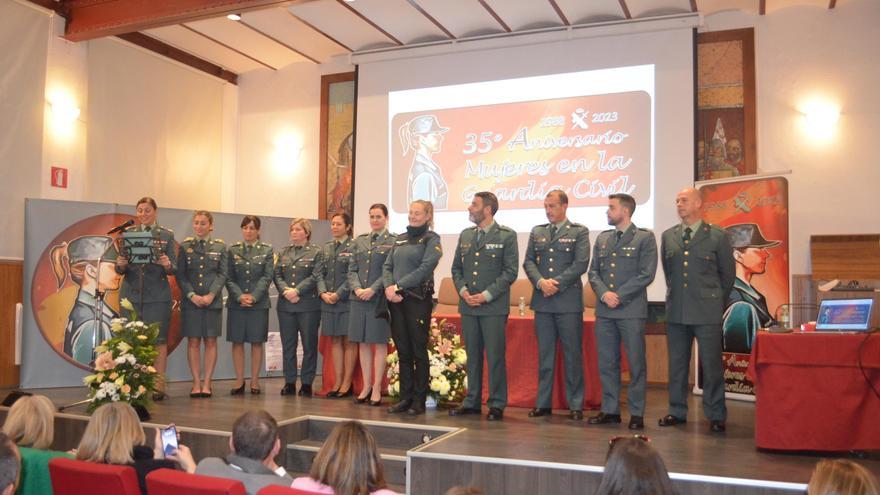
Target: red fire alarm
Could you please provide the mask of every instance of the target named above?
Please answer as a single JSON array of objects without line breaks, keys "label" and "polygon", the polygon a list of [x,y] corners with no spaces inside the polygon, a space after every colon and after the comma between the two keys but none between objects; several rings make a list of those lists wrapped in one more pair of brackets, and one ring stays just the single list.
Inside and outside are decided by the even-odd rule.
[{"label": "red fire alarm", "polygon": [[66,168],[58,167],[51,167],[51,185],[54,187],[63,188],[67,188],[68,180],[68,171]]}]

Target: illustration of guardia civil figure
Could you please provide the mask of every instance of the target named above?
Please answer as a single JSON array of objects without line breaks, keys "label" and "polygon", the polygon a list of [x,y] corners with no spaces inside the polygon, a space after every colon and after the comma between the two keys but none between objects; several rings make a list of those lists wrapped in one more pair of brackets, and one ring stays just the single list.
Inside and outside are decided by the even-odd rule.
[{"label": "illustration of guardia civil figure", "polygon": [[448,188],[439,166],[434,162],[432,155],[440,152],[444,133],[448,132],[449,128],[441,127],[436,117],[432,115],[422,115],[414,118],[399,128],[399,135],[405,156],[411,148],[415,153],[408,177],[407,186],[407,204],[419,200],[430,201],[438,211],[447,209],[448,199]]},{"label": "illustration of guardia civil figure", "polygon": [[52,248],[50,254],[54,274],[60,291],[68,277],[79,287],[75,301],[69,315],[64,335],[63,352],[78,362],[87,365],[93,361],[93,348],[109,337],[111,320],[119,316],[109,305],[104,304],[96,322],[95,316],[96,306],[96,291],[110,291],[119,289],[121,277],[115,272],[114,267],[118,253],[111,237],[99,236],[82,236]]}]

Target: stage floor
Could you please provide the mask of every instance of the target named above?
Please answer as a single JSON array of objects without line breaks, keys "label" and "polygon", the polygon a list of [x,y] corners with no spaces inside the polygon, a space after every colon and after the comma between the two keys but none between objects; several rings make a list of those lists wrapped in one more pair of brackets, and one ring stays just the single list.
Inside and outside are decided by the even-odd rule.
[{"label": "stage floor", "polygon": [[[232,381],[217,381],[212,399],[189,399],[189,382],[174,383],[169,386],[170,400],[156,403],[151,410],[153,424],[174,423],[181,427],[228,432],[234,419],[246,409],[263,408],[280,421],[305,416],[318,416],[401,423],[413,426],[426,425],[461,428],[459,432],[418,449],[418,454],[469,457],[516,462],[557,463],[564,465],[603,466],[610,436],[631,434],[626,427],[627,416],[624,410],[624,424],[593,426],[568,420],[564,410],[549,418],[527,418],[527,409],[507,408],[503,422],[489,422],[482,416],[449,417],[446,410],[429,410],[424,416],[389,415],[384,408],[353,404],[352,399],[336,399],[289,397],[279,396],[282,379],[264,379],[262,395],[229,396]],[[787,483],[806,483],[820,455],[760,452],[754,448],[754,403],[728,401],[728,420],[726,434],[713,434],[708,431],[708,422],[702,417],[701,397],[691,396],[687,425],[660,429],[656,419],[666,414],[666,388],[649,387],[645,433],[663,457],[670,473]],[[45,394],[58,406],[84,399],[84,388],[31,389],[29,392]],[[880,473],[880,453],[874,452],[858,461],[874,472]],[[85,406],[76,406],[64,412],[85,416]],[[1,398],[10,390],[0,390]]]}]

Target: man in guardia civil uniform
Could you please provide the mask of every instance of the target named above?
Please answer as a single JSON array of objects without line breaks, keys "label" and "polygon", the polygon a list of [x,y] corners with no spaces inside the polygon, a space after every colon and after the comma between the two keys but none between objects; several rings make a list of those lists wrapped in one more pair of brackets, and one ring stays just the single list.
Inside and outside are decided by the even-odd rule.
[{"label": "man in guardia civil uniform", "polygon": [[583,370],[583,285],[581,277],[587,270],[590,256],[589,230],[586,226],[568,221],[566,214],[569,200],[563,190],[552,190],[546,196],[544,202],[545,213],[550,223],[535,226],[531,232],[523,267],[534,288],[530,307],[535,311],[535,329],[538,345],[539,367],[538,393],[535,407],[529,413],[529,417],[540,417],[552,414],[552,394],[557,341],[561,342],[564,356],[566,399],[570,410],[569,419],[583,420],[584,383]]},{"label": "man in guardia civil uniform", "polygon": [[[228,277],[228,266],[226,245],[223,240],[214,238],[210,235],[213,228],[213,217],[210,212],[199,210],[193,214],[193,228],[195,236],[186,238],[181,244],[178,260],[177,277],[179,287],[183,296],[181,302],[181,325],[182,335],[188,338],[187,356],[193,380],[190,398],[208,398],[213,395],[212,380],[217,358],[217,338],[222,332],[222,292]],[[205,364],[204,377],[201,372],[201,345],[204,340],[205,348]]]},{"label": "man in guardia civil uniform", "polygon": [[518,274],[518,248],[516,235],[513,230],[495,222],[494,216],[498,209],[498,199],[492,192],[477,192],[468,208],[470,220],[477,225],[462,231],[456,249],[451,271],[454,284],[460,295],[459,306],[467,357],[468,394],[460,407],[449,411],[450,416],[481,413],[483,356],[485,350],[489,368],[488,420],[496,421],[503,419],[503,411],[507,403],[507,384],[505,354],[505,329],[509,314],[509,291]]},{"label": "man in guardia civil uniform", "polygon": [[710,422],[710,430],[718,434],[726,430],[726,411],[722,359],[722,314],[735,280],[735,263],[728,235],[723,229],[702,220],[702,200],[699,190],[687,188],[678,193],[675,203],[681,223],[664,231],[661,240],[661,255],[667,287],[666,315],[669,370],[669,413],[659,420],[659,425],[665,427],[686,423],[688,407],[688,380],[691,357],[692,341],[697,338],[703,382],[703,411]]},{"label": "man in guardia civil uniform", "polygon": [[600,378],[602,389],[602,404],[600,413],[589,418],[588,424],[620,423],[620,348],[622,342],[627,355],[631,376],[628,394],[628,406],[630,414],[629,429],[644,429],[644,421],[646,376],[645,325],[647,314],[647,287],[654,279],[657,267],[657,247],[654,232],[636,227],[630,220],[637,204],[629,194],[610,194],[607,213],[608,223],[616,228],[600,232],[595,244],[588,278],[597,297],[595,332],[597,340]]}]

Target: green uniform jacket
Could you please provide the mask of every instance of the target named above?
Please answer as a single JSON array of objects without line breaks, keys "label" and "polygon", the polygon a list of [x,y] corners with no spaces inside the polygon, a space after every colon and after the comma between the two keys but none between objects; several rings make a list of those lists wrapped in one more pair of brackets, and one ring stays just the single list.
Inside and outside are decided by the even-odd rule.
[{"label": "green uniform jacket", "polygon": [[207,309],[222,309],[222,291],[228,277],[228,266],[226,245],[223,240],[210,238],[202,242],[192,237],[187,237],[180,246],[177,271],[177,281],[181,291],[181,309],[204,309],[197,306],[189,299],[190,294],[202,295],[213,294],[214,299]]},{"label": "green uniform jacket", "polygon": [[383,266],[383,280],[386,288],[396,284],[402,290],[418,288],[433,281],[433,273],[442,255],[442,250],[439,234],[429,230],[415,238],[410,238],[408,233],[399,234]]},{"label": "green uniform jacket", "polygon": [[[597,297],[596,316],[618,319],[639,318],[643,319],[647,317],[647,287],[654,280],[658,262],[656,240],[652,231],[638,228],[632,223],[623,234],[618,242],[616,238],[616,229],[606,230],[599,234],[594,247],[592,261],[589,273],[589,281]],[[608,291],[615,292],[621,303],[615,308],[609,308],[602,300],[602,296]]]},{"label": "green uniform jacket", "polygon": [[[296,250],[293,245],[288,245],[279,252],[275,267],[274,281],[279,294],[278,299],[278,311],[293,312],[321,311],[320,302],[317,291],[317,284],[323,275],[324,255],[322,250],[319,246],[310,243]],[[298,303],[292,303],[283,296],[284,291],[289,288],[296,289],[300,298]]]},{"label": "green uniform jacket", "polygon": [[[157,225],[153,231],[154,252],[158,253],[157,257],[164,253],[170,260],[170,268],[166,271],[164,267],[156,263],[151,263],[140,265],[129,263],[124,269],[117,266],[116,271],[121,275],[125,275],[120,290],[120,299],[126,298],[138,307],[136,303],[169,302],[173,299],[167,276],[174,275],[177,267],[177,258],[174,243],[174,234],[170,229]],[[141,231],[143,226],[137,226],[127,231]],[[141,293],[141,270],[143,270],[143,293]]]},{"label": "green uniform jacket", "polygon": [[683,240],[684,229],[681,224],[668,229],[661,236],[661,256],[667,287],[666,305],[668,322],[677,324],[698,325],[721,324],[723,312],[735,279],[735,263],[727,233],[719,227],[704,222],[686,246]]},{"label": "green uniform jacket", "polygon": [[479,245],[476,241],[478,226],[470,227],[461,232],[451,268],[453,282],[459,294],[466,288],[471,294],[486,293],[489,302],[473,308],[466,304],[463,299],[459,299],[459,313],[467,315],[500,315],[509,314],[510,309],[509,296],[510,285],[516,280],[518,273],[518,249],[516,233],[508,227],[493,223],[488,232],[483,235]]},{"label": "green uniform jacket", "polygon": [[[566,220],[554,237],[550,235],[550,223],[534,227],[531,232],[523,265],[525,272],[535,288],[530,307],[535,311],[558,313],[584,312],[582,275],[588,270],[590,251],[589,231],[586,226]],[[559,281],[559,292],[550,297],[545,297],[536,284],[541,278]]]},{"label": "green uniform jacket", "polygon": [[349,311],[349,296],[350,290],[348,280],[349,265],[352,257],[351,247],[353,242],[351,238],[346,238],[336,247],[335,240],[327,241],[323,247],[324,257],[324,268],[322,277],[318,280],[317,287],[318,294],[326,292],[337,293],[340,297],[336,304],[329,305],[322,301],[321,309],[326,312],[339,313]]},{"label": "green uniform jacket", "polygon": [[371,244],[371,233],[359,235],[352,243],[352,256],[349,264],[348,275],[349,286],[352,292],[356,289],[372,288],[375,293],[380,293],[384,288],[382,277],[382,268],[388,254],[393,247],[396,239],[394,234],[387,231],[377,236],[376,242]]},{"label": "green uniform jacket", "polygon": [[269,244],[258,241],[252,248],[246,249],[244,242],[237,242],[228,248],[228,277],[226,285],[228,295],[226,307],[240,309],[251,309],[241,307],[238,298],[245,294],[253,295],[255,301],[252,309],[268,309],[271,305],[268,290],[274,275],[273,247]]}]

